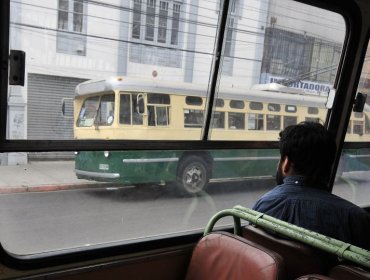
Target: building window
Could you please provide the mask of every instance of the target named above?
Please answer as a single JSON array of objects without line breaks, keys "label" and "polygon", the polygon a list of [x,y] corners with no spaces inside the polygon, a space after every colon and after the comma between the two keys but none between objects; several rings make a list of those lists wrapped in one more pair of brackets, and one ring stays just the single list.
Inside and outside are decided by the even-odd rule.
[{"label": "building window", "polygon": [[328,41],[310,36],[273,27],[266,28],[265,36],[265,44],[262,65],[262,73],[286,78],[286,86],[293,85],[301,80],[308,80],[323,83],[333,84],[335,78],[342,48],[340,44]]},{"label": "building window", "polygon": [[134,0],[133,15],[132,34],[132,38],[139,39],[140,39],[141,23],[141,9],[142,1],[140,0]]},{"label": "building window", "polygon": [[178,43],[179,24],[180,22],[180,4],[173,4],[173,13],[172,20],[171,39],[171,45],[177,45]]},{"label": "building window", "polygon": [[168,2],[160,1],[159,16],[158,22],[159,20],[158,29],[158,42],[161,43],[166,43],[167,26],[168,16]]},{"label": "building window", "polygon": [[62,53],[85,56],[86,54],[86,39],[85,32],[86,28],[85,17],[85,6],[83,0],[59,0],[58,5],[58,21],[57,44],[57,52]]},{"label": "building window", "polygon": [[[233,60],[235,44],[236,32],[236,25],[238,17],[238,10],[239,12],[238,6],[240,6],[240,0],[231,0],[230,9],[231,16],[230,16],[226,26],[224,51],[223,70],[223,74],[229,75],[231,76],[232,74]],[[223,2],[224,1],[220,0],[219,3],[219,7],[218,11],[220,12],[222,10]]]},{"label": "building window", "polygon": [[153,0],[133,0],[133,11],[131,37],[136,41],[143,42],[151,45],[130,44],[130,61],[139,63],[181,68],[181,52],[174,48],[179,47],[180,20],[181,12],[181,3],[170,0],[169,1]]},{"label": "building window", "polygon": [[146,22],[145,31],[146,29],[145,36],[145,40],[149,41],[153,41],[154,37],[155,22],[156,8],[155,9],[156,0],[147,0],[146,11]]}]

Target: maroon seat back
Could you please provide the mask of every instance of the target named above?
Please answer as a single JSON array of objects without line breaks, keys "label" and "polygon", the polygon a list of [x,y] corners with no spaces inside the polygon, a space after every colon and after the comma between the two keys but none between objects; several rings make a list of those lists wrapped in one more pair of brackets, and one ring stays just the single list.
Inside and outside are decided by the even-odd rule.
[{"label": "maroon seat back", "polygon": [[320,252],[309,246],[299,242],[278,237],[252,225],[248,225],[243,228],[243,232],[242,234],[245,239],[250,240],[267,248],[281,255],[284,260],[285,266],[286,279],[295,279],[303,275],[314,274],[326,275],[334,264],[336,260],[336,257],[330,256],[326,253]]},{"label": "maroon seat back", "polygon": [[316,274],[308,274],[310,275],[305,275],[298,278],[295,279],[297,280],[336,280],[328,276]]},{"label": "maroon seat back", "polygon": [[335,279],[340,280],[370,280],[370,272],[362,268],[352,265],[337,265],[331,269],[329,276]]},{"label": "maroon seat back", "polygon": [[336,280],[328,276],[319,274],[307,274],[309,275],[304,275],[298,278],[295,279],[297,280]]},{"label": "maroon seat back", "polygon": [[194,250],[187,273],[186,280],[201,280],[210,279],[214,280],[231,279],[235,280],[242,279],[258,280],[263,279],[267,280],[272,279],[285,279],[283,272],[284,267],[282,258],[277,254],[259,245],[232,234],[220,232],[211,233],[200,240]]}]

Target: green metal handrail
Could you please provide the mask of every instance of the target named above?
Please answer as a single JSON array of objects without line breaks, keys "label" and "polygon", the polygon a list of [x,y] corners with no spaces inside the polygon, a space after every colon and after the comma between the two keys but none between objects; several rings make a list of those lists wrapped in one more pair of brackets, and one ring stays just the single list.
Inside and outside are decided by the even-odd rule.
[{"label": "green metal handrail", "polygon": [[280,220],[256,211],[238,205],[230,209],[225,209],[215,214],[208,223],[204,232],[204,236],[212,231],[214,226],[218,220],[224,217],[232,216],[234,221],[234,234],[241,236],[242,234],[241,223],[241,219],[248,221],[265,229],[278,233],[282,235],[328,252],[336,255],[341,258],[357,263],[370,269],[370,251],[358,247],[333,238],[328,237],[319,233],[302,228]]}]

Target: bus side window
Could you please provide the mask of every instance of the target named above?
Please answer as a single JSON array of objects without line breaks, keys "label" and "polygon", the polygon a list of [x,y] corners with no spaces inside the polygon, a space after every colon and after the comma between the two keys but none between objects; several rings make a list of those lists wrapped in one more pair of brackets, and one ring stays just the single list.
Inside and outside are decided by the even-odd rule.
[{"label": "bus side window", "polygon": [[151,93],[147,95],[148,99],[148,104],[147,108],[148,112],[148,125],[151,126],[168,126],[169,124],[169,113],[170,97],[169,95],[161,94]]},{"label": "bus side window", "polygon": [[297,124],[297,117],[295,116],[284,116],[283,123],[285,129],[288,126]]},{"label": "bus side window", "polygon": [[138,103],[142,100],[143,102],[143,97],[139,98],[138,99],[138,94],[132,94],[132,99],[131,97],[132,103],[132,108],[131,106],[132,116],[132,124],[135,125],[143,125],[143,117],[139,110],[137,109],[139,105]]},{"label": "bus side window", "polygon": [[320,118],[309,117],[305,117],[305,121],[311,122],[315,122],[320,123]]},{"label": "bus side window", "polygon": [[203,110],[196,110],[188,109],[184,109],[184,127],[198,127],[198,128],[202,127],[204,119],[204,114]]},{"label": "bus side window", "polygon": [[225,112],[217,112],[217,111],[213,113],[212,120],[212,128],[225,128]]},{"label": "bus side window", "polygon": [[120,109],[119,122],[122,124],[131,124],[131,108],[130,99],[131,95],[129,94],[121,94],[120,97]]},{"label": "bus side window", "polygon": [[114,116],[114,106],[115,102],[113,94],[101,96],[100,105],[98,113],[95,121],[96,125],[107,126],[112,125]]},{"label": "bus side window", "polygon": [[365,114],[365,133],[368,134],[370,133],[370,123],[369,116]]},{"label": "bus side window", "polygon": [[245,129],[245,114],[243,113],[235,113],[229,112],[228,115],[228,125],[229,129],[236,129],[241,130]]},{"label": "bus side window", "polygon": [[269,114],[265,117],[267,117],[266,125],[266,129],[269,130],[281,130],[281,116],[279,115],[269,115]]},{"label": "bus side window", "polygon": [[248,130],[264,130],[264,115],[262,114],[253,113],[249,113],[248,116]]},{"label": "bus side window", "polygon": [[120,120],[119,120],[121,124],[136,125],[142,125],[143,123],[143,118],[141,114],[137,112],[136,107],[137,109],[137,94],[121,94],[120,97],[120,117],[119,115]]},{"label": "bus side window", "polygon": [[353,134],[363,135],[364,127],[364,122],[362,121],[353,120]]}]

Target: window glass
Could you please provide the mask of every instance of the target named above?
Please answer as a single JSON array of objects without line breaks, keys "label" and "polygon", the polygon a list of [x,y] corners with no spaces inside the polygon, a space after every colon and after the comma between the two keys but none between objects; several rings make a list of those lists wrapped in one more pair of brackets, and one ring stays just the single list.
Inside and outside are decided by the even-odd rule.
[{"label": "window glass", "polygon": [[223,106],[224,108],[224,100],[222,99],[216,99],[216,107],[222,108]]},{"label": "window glass", "polygon": [[263,114],[259,114],[249,113],[248,116],[248,130],[264,130],[264,118]]},{"label": "window glass", "polygon": [[320,118],[309,117],[305,117],[305,121],[312,122],[323,123],[320,119]]},{"label": "window glass", "polygon": [[131,124],[131,95],[129,94],[121,94],[120,99],[120,123],[125,124]]},{"label": "window glass", "polygon": [[99,102],[100,98],[99,96],[95,96],[87,99],[84,101],[83,105],[79,114],[79,117],[77,121],[77,126],[81,126],[82,127],[87,126],[91,126],[94,124],[95,118],[96,117],[99,106]]},{"label": "window glass", "polygon": [[170,104],[170,97],[169,95],[157,94],[153,94],[151,93],[147,95],[149,105],[150,104]]},{"label": "window glass", "polygon": [[319,109],[315,107],[308,107],[307,110],[308,114],[318,114],[319,113]]},{"label": "window glass", "polygon": [[364,126],[364,122],[362,121],[353,120],[352,124],[353,126],[353,132],[354,134],[363,135]]},{"label": "window glass", "polygon": [[[169,125],[170,121],[169,120],[169,109],[170,99],[169,95],[159,94],[153,94],[151,93],[147,95],[148,104],[147,108],[148,116],[148,125],[151,126],[162,126]],[[158,105],[151,105],[154,104],[165,104],[168,106]]]},{"label": "window glass", "polygon": [[225,112],[217,112],[217,111],[213,113],[212,118],[212,127],[215,128],[225,128]]},{"label": "window glass", "polygon": [[236,109],[244,109],[244,108],[245,105],[243,101],[237,100],[231,100],[230,103],[230,107]]},{"label": "window glass", "polygon": [[177,3],[174,3],[173,6],[172,26],[171,35],[171,45],[177,45],[178,43],[178,39],[180,16],[180,11],[181,5]]},{"label": "window glass", "polygon": [[243,113],[233,113],[229,112],[228,115],[228,123],[229,123],[228,127],[231,129],[245,129],[245,114]]},{"label": "window glass", "polygon": [[201,106],[203,103],[202,98],[198,97],[188,96],[186,98],[186,104],[188,105],[192,105]]},{"label": "window glass", "polygon": [[114,117],[115,100],[114,95],[105,95],[101,97],[100,102],[99,109],[97,113],[95,124],[101,126],[113,125]]},{"label": "window glass", "polygon": [[168,12],[168,5],[169,3],[164,1],[160,1],[159,15],[158,32],[158,42],[163,43],[167,42],[166,41],[167,30]]},{"label": "window glass", "polygon": [[204,116],[204,111],[200,110],[196,110],[186,109],[184,111],[184,127],[201,127],[203,126]]},{"label": "window glass", "polygon": [[262,110],[263,108],[263,104],[259,102],[250,102],[250,105],[249,106],[251,110]]},{"label": "window glass", "polygon": [[86,55],[86,36],[79,34],[85,33],[85,8],[83,0],[59,0],[58,5],[58,30],[61,30],[61,32],[57,32],[57,52],[70,54],[84,56]]},{"label": "window glass", "polygon": [[[369,98],[366,101],[363,112],[352,112],[347,128],[347,133],[344,141],[353,145],[351,148],[345,148],[342,152],[336,175],[336,178],[333,189],[333,193],[346,199],[360,206],[369,206],[370,204],[369,192],[370,176],[370,150],[367,145],[370,141],[370,124],[369,120],[370,114],[370,103]],[[370,48],[368,45],[358,86],[356,92],[360,92],[369,95],[370,75],[370,64],[367,58],[370,54]]]},{"label": "window glass", "polygon": [[365,115],[361,112],[354,112],[354,117],[357,118],[363,118],[363,115]]},{"label": "window glass", "polygon": [[138,112],[138,94],[121,94],[120,97],[120,122],[121,124],[125,124],[142,125],[143,123],[143,115]]},{"label": "window glass", "polygon": [[141,31],[141,13],[142,1],[140,0],[134,0],[133,15],[132,34],[132,38],[139,39],[140,39]]},{"label": "window glass", "polygon": [[268,114],[267,116],[266,114],[266,129],[269,130],[280,130],[281,128],[281,116],[277,115],[272,115]]},{"label": "window glass", "polygon": [[[7,251],[25,258],[38,253],[57,254],[119,244],[135,243],[200,231],[216,211],[239,204],[250,207],[260,195],[275,186],[276,165],[279,159],[275,144],[281,130],[287,125],[310,118],[323,122],[327,115],[328,88],[332,87],[337,74],[339,59],[347,30],[344,19],[338,14],[290,0],[254,1],[232,0],[224,33],[224,47],[220,58],[214,49],[221,13],[222,1],[133,0],[121,1],[40,0],[36,1],[10,1],[9,49],[26,52],[25,87],[9,85],[0,108],[6,108],[6,137],[0,143],[19,148],[0,151],[0,187],[15,189],[14,193],[0,193],[0,226],[0,243]],[[370,130],[368,112],[361,117],[351,116],[353,133],[347,135],[352,142],[362,140]],[[234,150],[233,141],[241,141],[250,145],[263,141],[264,149]],[[167,144],[178,141],[182,141],[183,151],[168,149]],[[211,74],[217,58],[221,62],[216,82]],[[219,145],[219,141],[228,141],[222,150],[209,150],[207,145]],[[136,149],[143,141],[149,141],[151,151]],[[76,143],[76,151],[63,144]],[[205,129],[206,120],[210,121],[209,130]],[[309,107],[315,108],[316,113],[308,112]]]},{"label": "window glass", "polygon": [[280,111],[281,107],[280,108],[280,104],[275,104],[269,103],[268,106],[268,110],[273,112],[277,112]]},{"label": "window glass", "polygon": [[286,105],[285,108],[285,112],[289,112],[294,113],[297,111],[297,107],[293,105]]},{"label": "window glass", "polygon": [[58,27],[59,29],[68,30],[68,24],[69,0],[59,0],[58,19]]},{"label": "window glass", "polygon": [[145,36],[145,40],[149,41],[153,41],[154,39],[155,18],[156,11],[155,6],[156,4],[156,0],[147,0],[146,13],[146,19]]},{"label": "window glass", "polygon": [[284,128],[288,126],[297,124],[297,117],[291,116],[284,116]]}]

